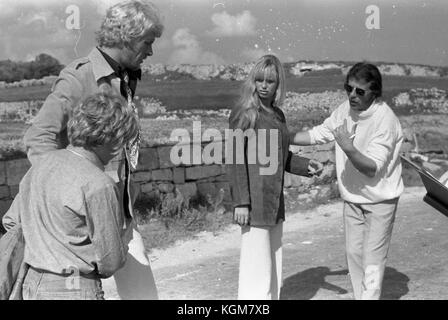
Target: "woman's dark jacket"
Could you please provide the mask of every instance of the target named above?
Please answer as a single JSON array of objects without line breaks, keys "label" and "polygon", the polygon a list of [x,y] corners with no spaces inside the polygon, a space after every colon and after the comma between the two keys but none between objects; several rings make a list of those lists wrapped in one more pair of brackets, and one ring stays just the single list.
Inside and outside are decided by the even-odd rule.
[{"label": "woman's dark jacket", "polygon": [[[285,170],[291,173],[304,176],[308,176],[308,169],[309,159],[295,155],[289,150],[290,141],[284,113],[278,108],[274,107],[274,112],[269,112],[260,107],[259,115],[255,123],[254,131],[258,141],[260,134],[259,129],[266,129],[266,148],[269,157],[270,143],[269,129],[278,129],[278,138],[277,143],[278,147],[275,151],[278,157],[278,168],[273,174],[267,175],[260,174],[260,168],[267,168],[269,164],[264,165],[260,163],[258,155],[256,163],[253,161],[248,162],[248,151],[258,153],[249,145],[250,138],[244,138],[244,163],[236,164],[236,149],[237,143],[233,142],[233,154],[232,163],[227,162],[226,170],[230,185],[233,207],[249,206],[249,224],[252,226],[272,226],[285,219],[284,199],[283,190]],[[236,118],[236,110],[234,109],[231,114],[229,120],[229,129],[237,129],[239,119]],[[229,147],[229,140],[227,144]]]}]

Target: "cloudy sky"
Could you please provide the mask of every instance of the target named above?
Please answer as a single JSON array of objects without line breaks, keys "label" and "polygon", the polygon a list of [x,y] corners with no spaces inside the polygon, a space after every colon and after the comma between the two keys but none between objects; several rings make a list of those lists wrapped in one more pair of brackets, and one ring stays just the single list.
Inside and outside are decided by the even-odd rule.
[{"label": "cloudy sky", "polygon": [[[310,60],[349,61],[363,60],[413,63],[448,66],[448,0],[244,0],[152,0],[162,11],[166,28],[162,37],[155,42],[154,56],[145,62],[170,64],[187,63],[195,64],[206,63],[234,63],[251,61],[268,52],[275,53],[284,61]],[[39,53],[51,54],[65,64],[77,57],[86,55],[95,44],[94,33],[98,28],[107,7],[119,1],[110,0],[0,0],[0,60],[8,59],[25,61],[32,60]],[[79,9],[79,21],[74,18]]]}]

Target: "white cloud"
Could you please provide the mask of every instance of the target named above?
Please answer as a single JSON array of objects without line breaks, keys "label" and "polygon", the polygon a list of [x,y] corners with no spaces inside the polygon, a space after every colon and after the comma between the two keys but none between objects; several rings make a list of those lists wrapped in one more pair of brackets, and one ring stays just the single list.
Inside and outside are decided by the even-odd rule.
[{"label": "white cloud", "polygon": [[116,4],[119,2],[124,1],[122,0],[93,0],[92,3],[94,3],[96,7],[98,13],[103,16],[106,13],[107,9]]},{"label": "white cloud", "polygon": [[54,10],[55,9],[65,8],[70,5],[76,5],[82,8],[88,6],[94,6],[99,14],[104,15],[107,9],[111,6],[124,0],[19,0],[21,1],[13,0],[0,0],[0,18],[12,18],[19,15],[24,11],[33,10],[43,10],[51,8]]},{"label": "white cloud", "polygon": [[58,8],[65,5],[66,6],[70,4],[75,4],[78,2],[84,2],[87,0],[71,0],[73,1],[65,0],[23,0],[19,1],[15,0],[0,0],[0,18],[4,19],[9,18],[13,18],[18,16],[23,13],[21,12],[46,10],[50,8]]},{"label": "white cloud", "polygon": [[256,19],[250,11],[246,10],[239,14],[233,16],[229,14],[225,11],[220,13],[216,13],[212,15],[211,19],[215,26],[212,31],[206,32],[210,35],[219,37],[242,36],[246,36],[255,35],[256,33],[255,27],[256,23]]},{"label": "white cloud", "polygon": [[[42,20],[35,20],[28,26],[23,27],[19,30],[15,29],[11,34],[0,34],[1,41],[7,45],[0,49],[0,60],[5,58],[17,61],[27,61],[34,60],[35,56],[41,53],[47,53],[58,59],[60,62],[65,63],[73,58],[70,58],[75,55],[74,49],[74,45],[76,42],[76,34],[64,28],[50,32],[45,32],[41,30],[48,30]],[[28,33],[28,37],[17,37],[16,34],[21,34],[25,30],[35,30]]]},{"label": "white cloud", "polygon": [[171,2],[176,4],[183,5],[192,5],[198,4],[196,5],[206,4],[210,5],[211,0],[171,0]]},{"label": "white cloud", "polygon": [[262,56],[266,54],[276,54],[272,51],[270,51],[266,49],[256,48],[244,48],[241,53],[242,57],[246,59],[248,61],[254,61],[258,59]]},{"label": "white cloud", "polygon": [[224,64],[224,60],[219,56],[213,52],[205,51],[201,46],[195,35],[191,33],[188,28],[183,28],[176,30],[172,38],[173,45],[176,48],[168,60],[168,64]]},{"label": "white cloud", "polygon": [[4,45],[0,47],[0,60],[6,59],[10,59],[18,61],[25,61],[34,60],[35,56],[41,53],[47,53],[57,58],[60,62],[65,63],[75,55],[73,48],[76,42],[75,35],[73,31],[66,29],[65,24],[66,15],[63,9],[67,2],[48,0],[40,2],[38,7],[36,1],[26,0],[20,3],[23,7],[16,6],[12,5],[8,7],[9,2],[8,0],[1,0],[1,5],[5,6],[9,8],[8,14],[3,14],[4,19],[0,19],[0,42]]}]

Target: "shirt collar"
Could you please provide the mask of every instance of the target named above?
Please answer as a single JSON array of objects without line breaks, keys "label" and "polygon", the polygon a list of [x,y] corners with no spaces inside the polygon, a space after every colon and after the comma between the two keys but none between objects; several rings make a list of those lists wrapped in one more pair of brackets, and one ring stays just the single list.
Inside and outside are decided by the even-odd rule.
[{"label": "shirt collar", "polygon": [[92,151],[86,149],[82,147],[76,147],[72,145],[68,145],[66,149],[70,152],[74,153],[74,154],[83,158],[84,158],[92,163],[101,170],[104,172],[105,168],[103,164],[97,155]]},{"label": "shirt collar", "polygon": [[366,119],[373,115],[377,110],[381,103],[381,100],[377,99],[375,99],[372,103],[368,109],[361,111],[353,111],[349,106],[351,112],[355,119],[357,119],[361,120]]},{"label": "shirt collar", "polygon": [[88,57],[89,59],[92,63],[92,70],[96,81],[97,81],[102,78],[107,77],[109,76],[115,72],[108,62],[105,60],[104,56],[100,53],[99,49],[95,47],[89,54]]},{"label": "shirt collar", "polygon": [[123,78],[123,73],[125,70],[128,74],[130,79],[139,80],[141,80],[141,76],[142,72],[141,69],[135,70],[124,68],[115,60],[102,50],[101,49],[97,47],[97,49],[112,69],[120,78]]}]

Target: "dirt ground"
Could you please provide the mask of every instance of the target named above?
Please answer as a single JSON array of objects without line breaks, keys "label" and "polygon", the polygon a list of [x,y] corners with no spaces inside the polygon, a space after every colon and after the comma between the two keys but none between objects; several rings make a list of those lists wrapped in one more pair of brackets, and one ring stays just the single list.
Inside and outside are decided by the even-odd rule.
[{"label": "dirt ground", "polygon": [[[425,191],[424,187],[411,187],[406,189],[400,200],[384,281],[382,299],[398,300],[448,299],[448,218],[439,213],[422,201]],[[283,246],[284,250],[283,267],[284,281],[280,299],[291,300],[341,300],[352,299],[352,291],[347,272],[344,251],[344,235],[342,221],[342,202],[338,201],[306,211],[288,215],[284,228]],[[195,240],[179,242],[167,249],[151,251],[150,257],[160,299],[216,300],[223,299],[236,299],[240,240],[240,231],[238,226],[232,225],[217,235],[204,232]],[[104,287],[107,299],[117,299],[113,282],[109,279],[104,281]]]}]

